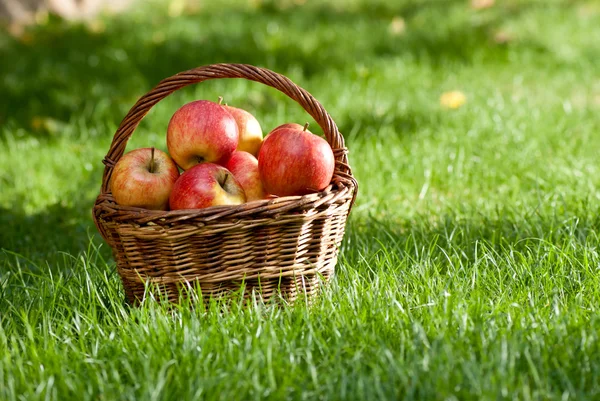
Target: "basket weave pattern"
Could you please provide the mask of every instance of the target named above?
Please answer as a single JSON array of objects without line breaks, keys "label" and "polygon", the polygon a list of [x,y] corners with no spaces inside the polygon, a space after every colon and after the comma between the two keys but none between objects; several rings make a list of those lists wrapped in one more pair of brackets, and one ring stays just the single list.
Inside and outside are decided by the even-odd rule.
[{"label": "basket weave pattern", "polygon": [[[96,225],[103,237],[112,248],[128,301],[133,304],[144,296],[146,283],[157,284],[171,301],[177,302],[182,287],[199,287],[205,300],[239,290],[243,284],[246,295],[256,292],[266,301],[278,293],[293,302],[299,294],[316,295],[321,282],[333,277],[339,246],[343,237],[347,217],[356,196],[357,185],[349,167],[344,140],[330,116],[314,97],[282,75],[263,68],[240,64],[215,64],[183,72],[166,79],[137,102],[120,124],[104,162],[105,166],[101,190],[93,209],[93,215]],[[157,211],[117,205],[110,192],[109,183],[114,166],[124,153],[127,141],[141,120],[155,104],[176,90],[188,85],[216,78],[244,78],[276,88],[300,104],[319,124],[334,152],[336,166],[331,184],[320,193],[255,201],[235,206],[221,206],[195,210]]]}]

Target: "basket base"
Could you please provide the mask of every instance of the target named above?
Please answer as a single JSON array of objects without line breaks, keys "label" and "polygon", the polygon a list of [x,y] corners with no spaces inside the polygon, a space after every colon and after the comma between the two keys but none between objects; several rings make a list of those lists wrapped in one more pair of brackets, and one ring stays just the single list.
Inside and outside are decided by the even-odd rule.
[{"label": "basket base", "polygon": [[144,281],[140,276],[138,280],[127,280],[122,274],[121,277],[125,292],[127,303],[132,306],[138,306],[148,298],[178,303],[185,299],[195,303],[202,301],[205,305],[215,300],[220,302],[237,301],[243,300],[247,302],[256,300],[265,303],[282,301],[291,305],[300,299],[311,301],[316,298],[322,289],[333,277],[336,260],[332,259],[321,269],[312,273],[293,276],[284,276],[277,279],[269,278],[265,279],[255,278],[240,281],[214,282],[202,282],[201,278],[192,282],[184,280],[165,284],[159,284],[154,280],[148,280]]},{"label": "basket base", "polygon": [[108,197],[101,199],[97,207],[96,222],[104,237],[111,246],[128,300],[133,305],[153,294],[177,303],[187,293],[204,300],[227,298],[243,290],[241,296],[249,297],[257,293],[265,303],[276,297],[292,302],[301,297],[310,298],[317,294],[321,286],[333,276],[339,250],[352,200],[352,191],[344,189],[339,192],[332,191],[306,196],[312,203],[300,203],[280,214],[263,216],[255,215],[238,217],[182,216],[172,212],[173,217],[161,219],[145,213],[134,214],[135,219],[129,218],[130,210],[124,217],[119,214],[122,210]]}]

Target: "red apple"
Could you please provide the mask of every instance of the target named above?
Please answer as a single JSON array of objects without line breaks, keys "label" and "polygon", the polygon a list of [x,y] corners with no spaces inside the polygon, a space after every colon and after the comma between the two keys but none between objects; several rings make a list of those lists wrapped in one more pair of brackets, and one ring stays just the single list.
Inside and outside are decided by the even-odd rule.
[{"label": "red apple", "polygon": [[211,101],[200,100],[186,104],[176,111],[170,120],[167,131],[167,145],[170,155],[181,168],[186,170],[199,163],[206,162],[225,164],[238,146],[239,134],[236,121],[230,113],[223,106]]},{"label": "red apple", "polygon": [[260,177],[258,166],[258,160],[250,153],[243,151],[236,151],[225,166],[234,176],[243,188],[246,195],[247,201],[265,199],[267,195],[264,190]]},{"label": "red apple", "polygon": [[261,127],[257,119],[250,113],[245,110],[231,106],[225,105],[226,110],[233,116],[237,123],[239,134],[239,140],[237,150],[247,152],[257,157],[258,153],[263,140],[263,136]]},{"label": "red apple", "polygon": [[140,148],[126,153],[116,164],[113,170],[110,182],[110,187],[114,198],[117,204],[127,206],[134,206],[148,209],[167,210],[169,198],[172,188],[179,176],[179,171],[174,161],[163,151],[152,148]]},{"label": "red apple", "polygon": [[297,124],[286,127],[279,127],[272,131],[265,139],[261,147],[258,159],[260,176],[265,190],[268,193],[280,196],[302,195],[320,191],[327,187],[331,181],[335,165],[335,161],[332,149],[324,139],[309,132]]},{"label": "red apple", "polygon": [[237,205],[246,202],[246,197],[243,188],[231,173],[225,167],[211,163],[202,163],[196,165],[182,173],[174,185],[169,199],[169,203],[172,210],[181,209],[197,209],[220,205]]}]

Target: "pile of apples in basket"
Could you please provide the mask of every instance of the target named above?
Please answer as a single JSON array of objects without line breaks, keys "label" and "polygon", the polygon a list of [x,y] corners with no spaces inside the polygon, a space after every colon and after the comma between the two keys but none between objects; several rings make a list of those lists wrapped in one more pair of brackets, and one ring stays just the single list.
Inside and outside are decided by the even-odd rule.
[{"label": "pile of apples in basket", "polygon": [[221,205],[238,205],[246,202],[280,196],[303,195],[323,190],[329,185],[334,171],[335,159],[331,148],[325,140],[307,130],[307,126],[291,123],[280,125],[267,134],[264,140],[260,124],[253,115],[243,109],[221,104],[221,98],[219,103],[203,100],[187,103],[175,112],[169,123],[167,131],[167,142],[168,154],[155,148],[142,148],[133,150],[124,155],[115,166],[109,183],[116,204],[158,210],[197,209]]}]

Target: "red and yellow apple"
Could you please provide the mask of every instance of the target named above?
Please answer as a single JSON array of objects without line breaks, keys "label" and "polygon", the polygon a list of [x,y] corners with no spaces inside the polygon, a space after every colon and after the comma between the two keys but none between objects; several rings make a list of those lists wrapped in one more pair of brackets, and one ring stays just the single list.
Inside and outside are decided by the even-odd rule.
[{"label": "red and yellow apple", "polygon": [[246,200],[249,201],[264,199],[268,196],[267,195],[264,190],[260,176],[258,166],[258,160],[250,153],[243,151],[235,151],[231,158],[225,166],[234,176],[243,188],[246,195]]},{"label": "red and yellow apple", "polygon": [[221,105],[210,101],[200,100],[186,104],[176,111],[170,120],[167,131],[167,146],[170,155],[181,168],[186,170],[199,163],[208,162],[212,163],[225,164],[238,146],[239,136],[238,126],[233,116]]},{"label": "red and yellow apple", "polygon": [[264,188],[267,193],[281,196],[302,195],[323,190],[330,184],[334,172],[335,162],[333,152],[329,144],[324,139],[305,130],[306,127],[302,127],[296,124],[285,127],[279,127],[268,134],[261,147],[258,159],[259,171]]},{"label": "red and yellow apple", "polygon": [[246,198],[243,188],[230,171],[224,167],[213,163],[202,163],[194,166],[182,173],[178,180],[174,184],[169,200],[169,205],[172,210],[185,209],[199,209],[212,206],[225,205],[238,205],[246,202]]},{"label": "red and yellow apple", "polygon": [[256,157],[258,153],[263,140],[263,135],[261,127],[257,119],[252,114],[245,110],[231,106],[225,105],[225,109],[234,117],[238,126],[239,140],[237,150],[247,152]]},{"label": "red and yellow apple", "polygon": [[110,186],[113,196],[117,204],[127,206],[132,206],[149,209],[162,210],[168,210],[169,197],[174,184],[179,176],[179,171],[174,161],[163,151],[152,148],[139,148],[131,151],[122,156],[116,164],[111,175]]}]

